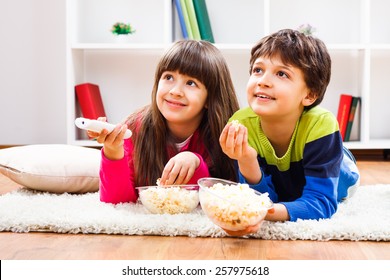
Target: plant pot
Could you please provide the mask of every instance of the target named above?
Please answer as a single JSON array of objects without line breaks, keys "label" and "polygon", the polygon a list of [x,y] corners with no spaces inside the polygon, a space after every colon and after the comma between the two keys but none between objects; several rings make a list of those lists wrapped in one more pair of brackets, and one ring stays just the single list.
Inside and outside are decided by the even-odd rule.
[{"label": "plant pot", "polygon": [[133,36],[132,34],[118,34],[120,35],[115,35],[115,42],[120,43],[130,43],[134,41]]}]

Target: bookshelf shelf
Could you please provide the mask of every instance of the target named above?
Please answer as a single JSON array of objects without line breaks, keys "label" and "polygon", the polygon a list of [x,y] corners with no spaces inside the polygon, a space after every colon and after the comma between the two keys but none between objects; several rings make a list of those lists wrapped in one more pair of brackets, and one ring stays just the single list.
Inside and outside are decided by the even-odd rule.
[{"label": "bookshelf shelf", "polygon": [[80,44],[75,44],[70,47],[74,50],[78,49],[83,50],[111,50],[118,49],[139,50],[161,50],[165,48],[167,46],[164,44],[145,44],[135,43],[137,44],[131,43],[122,44],[110,43],[78,43]]},{"label": "bookshelf shelf", "polygon": [[[222,10],[220,0],[206,0],[207,7],[216,45],[223,53],[228,63],[241,107],[247,106],[245,90],[249,74],[247,70],[251,46],[262,37],[281,28],[296,28],[300,25],[308,23],[316,28],[315,35],[322,39],[327,45],[332,58],[332,77],[322,105],[337,115],[338,104],[340,94],[345,93],[361,97],[360,123],[350,141],[345,143],[350,149],[390,149],[390,131],[382,123],[390,118],[388,107],[390,103],[390,84],[386,83],[387,69],[390,62],[390,19],[386,11],[390,9],[390,2],[386,0],[314,0],[243,0],[238,3],[236,0],[224,0]],[[181,38],[182,34],[174,2],[170,0],[147,0],[143,1],[129,0],[67,0],[67,127],[68,143],[85,146],[99,146],[96,142],[88,140],[84,134],[75,128],[73,120],[81,114],[77,104],[74,92],[74,86],[80,83],[91,82],[99,85],[108,118],[113,123],[119,122],[134,110],[149,103],[153,82],[155,68],[162,53],[174,41]],[[116,43],[109,30],[115,21],[128,21],[137,29],[132,43]]]}]

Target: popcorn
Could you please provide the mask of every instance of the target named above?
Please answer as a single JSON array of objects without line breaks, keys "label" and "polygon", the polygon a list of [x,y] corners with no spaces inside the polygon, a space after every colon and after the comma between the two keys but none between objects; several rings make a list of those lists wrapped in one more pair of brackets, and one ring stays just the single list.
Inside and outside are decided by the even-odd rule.
[{"label": "popcorn", "polygon": [[151,213],[156,214],[162,214],[166,213],[168,214],[189,213],[197,207],[199,203],[199,195],[197,190],[193,190],[184,188],[177,186],[179,187],[155,187],[139,188],[139,196],[142,203]]},{"label": "popcorn", "polygon": [[255,191],[246,184],[235,184],[230,185],[218,183],[204,190],[201,190],[200,197],[202,208],[208,217],[215,223],[224,229],[235,231],[243,230],[250,226],[256,225],[266,216],[268,209],[272,206],[272,202],[269,198],[267,193],[258,195]]},{"label": "popcorn", "polygon": [[233,120],[231,123],[233,127],[234,127],[236,132],[239,130],[240,124],[238,120]]}]

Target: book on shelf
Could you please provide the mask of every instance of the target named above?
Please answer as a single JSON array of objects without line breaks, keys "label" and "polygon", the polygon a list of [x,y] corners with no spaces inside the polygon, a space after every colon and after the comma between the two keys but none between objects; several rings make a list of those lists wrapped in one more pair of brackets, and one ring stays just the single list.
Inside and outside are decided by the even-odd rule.
[{"label": "book on shelf", "polygon": [[179,0],[180,5],[184,21],[188,37],[188,39],[194,39],[194,36],[192,30],[191,25],[187,8],[186,1],[187,0]]},{"label": "book on shelf", "polygon": [[350,110],[349,114],[348,121],[345,134],[345,138],[344,141],[346,142],[351,140],[351,134],[355,124],[358,124],[358,117],[360,117],[359,111],[361,100],[361,98],[359,97],[353,96],[352,98]]},{"label": "book on shelf", "polygon": [[352,140],[352,134],[357,128],[358,133],[356,138],[358,138],[359,132],[359,125],[361,101],[361,97],[354,96],[350,94],[340,94],[339,105],[337,115],[337,120],[339,124],[339,128],[342,139],[345,142]]},{"label": "book on shelf", "polygon": [[181,0],[175,0],[175,5],[179,21],[182,33],[184,39],[188,39],[189,38],[188,33],[184,16],[183,9],[181,4]]},{"label": "book on shelf", "polygon": [[75,91],[80,108],[82,114],[84,118],[92,119],[96,119],[99,117],[106,117],[105,111],[99,87],[98,85],[90,83],[82,83],[84,84],[79,84],[75,86]]},{"label": "book on shelf", "polygon": [[200,34],[202,40],[206,40],[212,43],[216,43],[215,42],[210,22],[209,14],[207,9],[206,0],[193,0],[193,4],[195,9],[196,16]]},{"label": "book on shelf", "polygon": [[351,107],[352,99],[352,95],[348,94],[341,94],[340,96],[338,110],[337,115],[337,119],[339,126],[340,133],[343,140],[345,139],[345,135],[348,122],[350,109]]},{"label": "book on shelf", "polygon": [[197,40],[201,40],[201,37],[199,29],[195,11],[193,0],[185,0],[186,7],[188,16],[190,23],[191,28],[193,37],[193,39]]}]

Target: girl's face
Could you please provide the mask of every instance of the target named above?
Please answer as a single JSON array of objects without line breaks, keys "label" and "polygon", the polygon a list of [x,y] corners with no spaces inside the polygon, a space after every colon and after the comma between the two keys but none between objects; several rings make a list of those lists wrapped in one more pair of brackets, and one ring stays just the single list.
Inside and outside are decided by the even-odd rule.
[{"label": "girl's face", "polygon": [[180,74],[178,71],[165,71],[161,76],[158,85],[156,99],[157,105],[160,111],[167,121],[168,125],[170,128],[174,125],[185,125],[187,129],[194,128],[194,130],[198,127],[202,119],[203,113],[207,98],[207,90],[203,83],[192,77]]},{"label": "girl's face", "polygon": [[281,118],[285,119],[287,117],[300,115],[304,108],[315,101],[309,97],[310,90],[308,89],[304,80],[303,72],[299,68],[289,65],[285,65],[277,55],[271,58],[260,57],[255,60],[251,71],[251,75],[247,84],[247,97],[249,105],[257,115],[264,117]]}]

